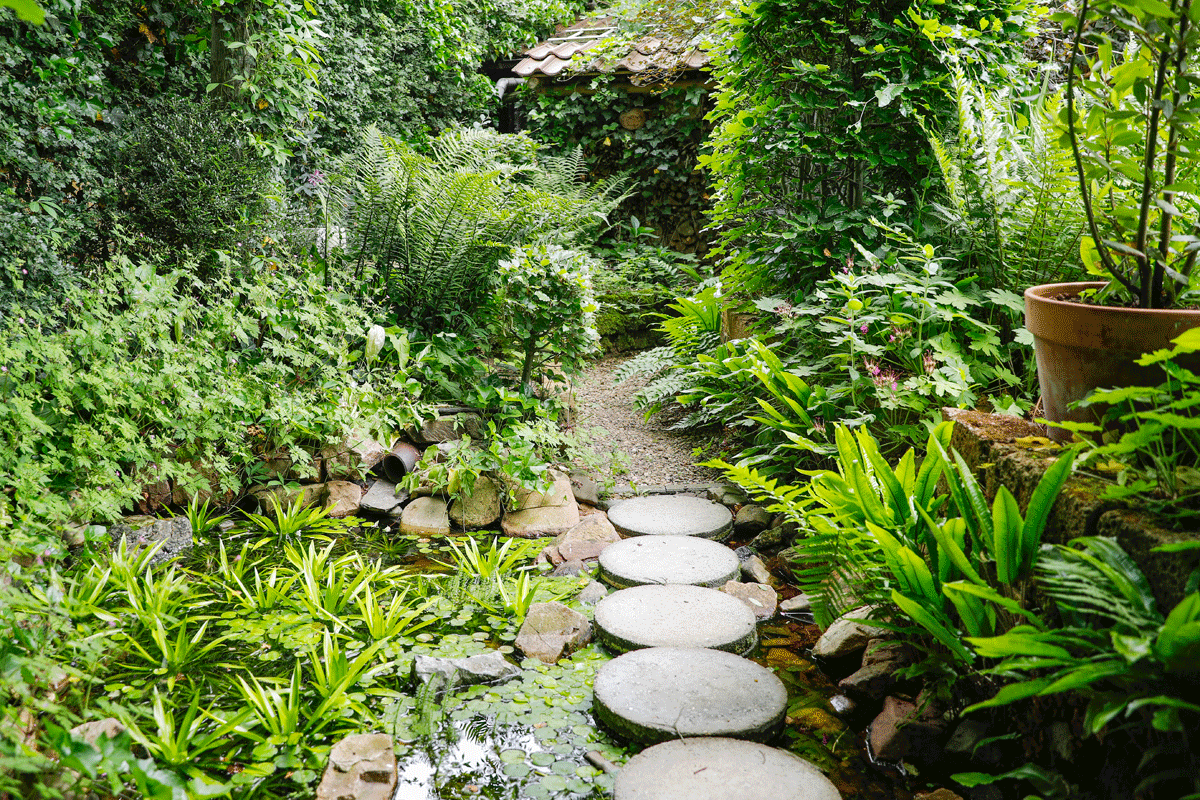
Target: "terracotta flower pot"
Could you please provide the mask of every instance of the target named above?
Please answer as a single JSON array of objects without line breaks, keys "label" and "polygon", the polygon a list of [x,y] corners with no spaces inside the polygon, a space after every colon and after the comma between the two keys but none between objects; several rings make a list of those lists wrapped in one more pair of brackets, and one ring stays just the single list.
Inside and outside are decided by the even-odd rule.
[{"label": "terracotta flower pot", "polygon": [[[1101,282],[1049,284],[1033,287],[1025,291],[1026,326],[1034,336],[1036,359],[1045,417],[1049,421],[1099,422],[1100,414],[1094,407],[1071,409],[1070,404],[1082,399],[1093,389],[1143,385],[1156,386],[1165,381],[1160,368],[1139,366],[1135,362],[1142,354],[1170,346],[1171,340],[1190,328],[1200,327],[1200,311],[1114,308],[1050,299],[1062,295],[1076,295],[1086,289],[1097,289],[1106,285]],[[1072,440],[1071,432],[1051,426],[1048,436],[1061,443]],[[1192,369],[1200,368],[1200,364],[1187,364]]]}]

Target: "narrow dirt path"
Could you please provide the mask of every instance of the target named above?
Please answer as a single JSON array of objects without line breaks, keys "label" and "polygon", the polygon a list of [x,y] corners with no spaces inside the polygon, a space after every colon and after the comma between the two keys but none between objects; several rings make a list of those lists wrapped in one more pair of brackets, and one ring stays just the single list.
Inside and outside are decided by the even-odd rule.
[{"label": "narrow dirt path", "polygon": [[719,482],[719,472],[694,465],[693,450],[705,442],[703,435],[691,435],[669,430],[655,419],[644,421],[643,413],[633,407],[633,395],[645,384],[642,379],[634,378],[619,384],[614,384],[613,375],[629,357],[617,357],[601,359],[575,380],[576,426],[593,434],[593,448],[602,458],[615,451],[622,455],[628,470],[627,475],[617,477],[618,483],[627,482],[639,488],[677,484],[696,484]]}]

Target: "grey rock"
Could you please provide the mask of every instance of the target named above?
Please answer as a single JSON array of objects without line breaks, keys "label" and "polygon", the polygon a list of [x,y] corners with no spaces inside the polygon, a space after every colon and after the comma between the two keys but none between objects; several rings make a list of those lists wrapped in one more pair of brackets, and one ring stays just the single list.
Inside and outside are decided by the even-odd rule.
[{"label": "grey rock", "polygon": [[862,664],[866,666],[883,662],[894,662],[902,666],[912,663],[913,659],[912,654],[902,642],[886,639],[871,639],[864,650]]},{"label": "grey rock", "polygon": [[748,546],[741,546],[733,550],[740,563],[744,564],[748,560],[756,555],[756,551],[752,548]]},{"label": "grey rock", "polygon": [[791,598],[785,600],[781,602],[779,610],[784,613],[800,613],[812,611],[812,600],[807,594],[801,593]]},{"label": "grey rock", "polygon": [[813,655],[824,658],[837,658],[865,649],[870,640],[885,635],[886,631],[863,621],[873,611],[875,607],[863,607],[847,613],[833,623],[820,637],[813,648]]},{"label": "grey rock", "polygon": [[633,757],[617,775],[613,793],[614,800],[723,800],[751,798],[758,800],[842,800],[839,791],[814,765],[786,751],[757,743],[722,737],[701,737],[668,741],[645,750]]},{"label": "grey rock", "polygon": [[506,512],[501,520],[501,530],[505,535],[523,538],[537,538],[547,536],[556,536],[567,532],[580,522],[578,506],[571,496],[569,505],[531,508]]},{"label": "grey rock", "polygon": [[150,560],[149,564],[159,564],[179,557],[192,548],[193,542],[191,522],[185,517],[179,517],[163,520],[158,520],[148,517],[127,517],[123,522],[113,525],[109,531],[110,540],[115,549],[124,538],[128,550],[131,554],[161,543],[160,547]]},{"label": "grey rock", "polygon": [[771,574],[762,560],[759,556],[754,555],[744,561],[741,566],[743,575],[753,581],[762,584],[769,585],[774,582]]},{"label": "grey rock", "polygon": [[745,603],[754,613],[756,618],[761,621],[772,618],[776,613],[778,602],[777,594],[773,588],[767,585],[757,583],[746,584],[731,580],[724,584],[721,590]]},{"label": "grey rock", "polygon": [[849,695],[862,699],[877,701],[882,700],[898,682],[894,672],[903,665],[894,661],[883,661],[866,665],[840,681],[837,686]]},{"label": "grey rock", "polygon": [[591,626],[586,617],[558,602],[532,604],[516,638],[515,645],[525,655],[548,664],[556,664],[558,660],[591,641]]},{"label": "grey rock", "polygon": [[484,684],[489,685],[498,685],[519,677],[522,673],[521,669],[507,660],[501,652],[491,651],[487,653],[455,659],[417,655],[413,663],[413,680],[421,684],[426,684],[436,675],[440,675],[443,679],[439,689],[439,694],[464,686]]},{"label": "grey rock", "polygon": [[582,473],[571,473],[570,480],[572,489],[576,502],[585,503],[592,506],[599,506],[600,501],[599,494],[599,483],[590,476]]},{"label": "grey rock", "polygon": [[358,480],[380,463],[389,449],[364,431],[358,430],[350,433],[342,443],[323,448],[319,455],[325,464],[326,480]]},{"label": "grey rock", "polygon": [[420,429],[411,429],[406,433],[417,445],[430,445],[459,440],[464,434],[473,439],[481,438],[485,430],[482,418],[477,414],[468,412],[451,415],[444,415],[425,421]]},{"label": "grey rock", "polygon": [[748,498],[742,489],[734,484],[717,484],[708,487],[705,495],[708,500],[728,506],[733,506],[742,504],[748,501]]},{"label": "grey rock", "polygon": [[734,530],[740,536],[756,535],[767,529],[771,521],[771,514],[762,507],[754,504],[748,504],[741,507],[737,513],[734,523]]},{"label": "grey rock", "polygon": [[490,478],[485,475],[480,475],[473,485],[471,495],[454,501],[449,508],[449,517],[456,524],[465,529],[472,530],[481,528],[494,524],[501,516],[501,502],[499,486]]},{"label": "grey rock", "polygon": [[582,603],[589,605],[594,605],[608,596],[608,589],[602,584],[593,580],[586,585],[580,592],[577,599]]},{"label": "grey rock", "polygon": [[376,481],[362,498],[360,502],[360,511],[365,514],[370,514],[376,516],[398,516],[404,503],[408,497],[408,493],[404,490],[397,494],[396,485],[382,479]]},{"label": "grey rock", "polygon": [[599,640],[609,649],[618,653],[646,647],[707,647],[742,654],[749,652],[757,641],[755,615],[742,601],[714,589],[685,585],[644,585],[624,589],[612,594],[597,604],[594,617]]},{"label": "grey rock", "polygon": [[629,652],[601,666],[594,680],[594,713],[597,720],[619,737],[649,744],[682,737],[721,736],[764,741],[772,737],[782,725],[787,705],[787,691],[778,677],[766,668],[731,653],[702,648],[656,647]]},{"label": "grey rock", "polygon": [[1071,763],[1075,762],[1075,751],[1078,746],[1076,738],[1072,734],[1069,723],[1060,720],[1051,724],[1049,728],[1049,740],[1052,751],[1062,762]]},{"label": "grey rock", "polygon": [[695,536],[708,539],[721,539],[728,535],[732,527],[732,516],[726,508],[706,500],[686,495],[666,495],[632,498],[613,506],[608,513],[609,519],[618,532],[625,536],[658,535],[674,535]]},{"label": "grey rock", "polygon": [[617,588],[649,584],[687,584],[712,587],[719,587],[739,574],[737,558],[729,548],[715,541],[687,536],[637,536],[614,543],[602,552],[599,559],[601,580]]},{"label": "grey rock", "polygon": [[398,780],[393,740],[389,736],[382,734],[357,734],[345,738],[333,746],[330,751],[328,765],[316,793],[316,800],[389,800],[394,792]]},{"label": "grey rock", "polygon": [[757,552],[773,554],[791,543],[795,536],[796,530],[794,525],[787,525],[768,528],[760,533],[751,540],[749,546]]},{"label": "grey rock", "polygon": [[562,472],[556,471],[551,471],[554,480],[551,486],[544,492],[533,491],[517,484],[510,486],[513,499],[509,509],[510,513],[534,508],[572,506],[578,508],[574,497],[571,478]]},{"label": "grey rock", "polygon": [[883,708],[870,725],[870,738],[871,751],[877,759],[893,762],[911,760],[921,763],[929,763],[944,755],[940,743],[945,727],[944,721],[929,716],[921,706],[890,695],[884,701]]},{"label": "grey rock", "polygon": [[833,696],[829,699],[830,705],[838,716],[844,718],[852,716],[857,709],[857,704],[849,697],[843,694]]},{"label": "grey rock", "polygon": [[591,568],[582,561],[578,560],[564,561],[551,572],[551,577],[577,576],[589,572]]},{"label": "grey rock", "polygon": [[111,740],[115,739],[127,730],[126,726],[115,718],[110,717],[81,724],[70,730],[70,736],[75,740],[84,742],[94,747],[102,735]]},{"label": "grey rock", "polygon": [[362,496],[361,488],[358,484],[348,481],[330,481],[325,484],[325,505],[330,508],[329,516],[336,518],[343,518],[358,513]]},{"label": "grey rock", "polygon": [[449,535],[450,527],[447,505],[442,499],[430,497],[419,497],[406,506],[401,517],[400,529],[401,533],[423,537],[442,536]]},{"label": "grey rock", "polygon": [[603,512],[597,512],[581,519],[579,523],[556,539],[555,545],[562,559],[567,561],[596,559],[609,545],[622,541],[620,536]]},{"label": "grey rock", "polygon": [[981,742],[989,736],[989,725],[981,720],[965,719],[958,724],[945,744],[946,753],[965,758],[972,758]]}]

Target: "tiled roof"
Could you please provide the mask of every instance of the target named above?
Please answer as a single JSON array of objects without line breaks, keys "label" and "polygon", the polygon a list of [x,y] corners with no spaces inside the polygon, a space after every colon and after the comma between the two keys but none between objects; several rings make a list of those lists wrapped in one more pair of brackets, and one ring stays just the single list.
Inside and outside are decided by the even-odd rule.
[{"label": "tiled roof", "polygon": [[[616,22],[613,17],[583,19],[566,28],[548,40],[526,51],[525,56],[512,70],[519,77],[557,77],[571,65],[578,69],[579,62],[589,58],[588,52],[594,49],[606,36],[614,31]],[[630,73],[638,75],[651,71],[666,72],[701,69],[709,62],[707,51],[676,42],[665,41],[653,36],[646,36],[636,42],[627,54],[613,63],[592,57],[583,68],[584,73]]]}]

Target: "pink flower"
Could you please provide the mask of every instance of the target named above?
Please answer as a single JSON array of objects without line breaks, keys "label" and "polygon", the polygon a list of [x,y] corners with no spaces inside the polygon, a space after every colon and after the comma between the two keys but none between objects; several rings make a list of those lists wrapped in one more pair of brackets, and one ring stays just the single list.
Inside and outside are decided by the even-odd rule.
[{"label": "pink flower", "polygon": [[865,323],[860,326],[860,332],[864,334],[868,332],[868,328],[869,328],[868,324]]}]

